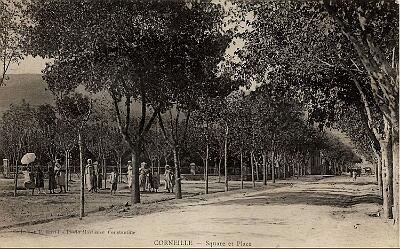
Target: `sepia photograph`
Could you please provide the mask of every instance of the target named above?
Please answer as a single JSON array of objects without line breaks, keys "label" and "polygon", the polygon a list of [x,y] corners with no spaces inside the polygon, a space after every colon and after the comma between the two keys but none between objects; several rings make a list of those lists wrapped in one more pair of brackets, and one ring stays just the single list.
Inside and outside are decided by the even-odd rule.
[{"label": "sepia photograph", "polygon": [[305,248],[383,248],[400,247],[399,202],[399,0],[0,0],[0,248]]}]

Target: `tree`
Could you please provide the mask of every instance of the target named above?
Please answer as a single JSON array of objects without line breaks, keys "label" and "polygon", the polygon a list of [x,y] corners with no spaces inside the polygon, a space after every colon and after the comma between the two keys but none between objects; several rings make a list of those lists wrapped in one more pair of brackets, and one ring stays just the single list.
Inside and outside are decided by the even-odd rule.
[{"label": "tree", "polygon": [[[189,3],[173,1],[158,2],[152,1],[93,2],[79,1],[72,3],[32,1],[27,16],[34,22],[30,34],[30,50],[32,54],[55,59],[54,63],[45,69],[45,78],[50,87],[66,93],[82,82],[91,92],[107,91],[113,100],[115,115],[121,133],[132,151],[132,158],[134,174],[132,193],[132,203],[140,203],[140,197],[138,177],[139,162],[146,136],[158,114],[175,105],[181,110],[189,106],[188,102],[192,101],[193,96],[208,89],[214,89],[213,94],[222,94],[217,86],[230,86],[230,82],[215,79],[213,71],[220,59],[228,41],[227,37],[218,31],[222,19],[221,10],[217,5],[209,3]],[[141,113],[137,123],[132,122],[131,107],[134,100],[140,101]],[[178,176],[176,187],[180,188],[180,179]],[[177,140],[174,139],[173,147],[178,145]],[[58,16],[50,19],[49,16]],[[147,117],[150,109],[150,118]]]},{"label": "tree", "polygon": [[2,140],[6,142],[3,146],[5,146],[12,149],[12,156],[14,160],[15,164],[15,177],[14,196],[17,196],[18,172],[19,168],[18,167],[19,161],[25,153],[32,152],[36,145],[35,141],[37,136],[38,126],[35,117],[35,109],[31,107],[24,99],[20,105],[10,105],[10,108],[3,114],[1,127],[2,133]]},{"label": "tree", "polygon": [[80,159],[80,219],[84,218],[84,202],[85,204],[84,195],[84,173],[83,158],[82,151],[83,153],[82,142],[82,129],[86,124],[89,118],[92,111],[92,102],[89,98],[77,93],[70,93],[69,95],[65,95],[60,98],[56,100],[57,109],[60,115],[68,124],[76,129],[78,133],[78,140]]},{"label": "tree", "polygon": [[221,111],[220,108],[220,98],[208,98],[204,99],[199,99],[199,108],[192,113],[192,117],[189,126],[189,132],[188,140],[190,145],[190,149],[196,151],[203,160],[204,173],[205,189],[205,194],[208,194],[209,178],[208,180],[209,168],[209,164],[211,156],[215,150],[216,147],[218,147],[217,135],[218,129],[220,125],[218,121],[219,116]]},{"label": "tree", "polygon": [[0,0],[0,58],[1,62],[0,77],[0,86],[2,86],[8,78],[7,73],[9,69],[11,64],[19,62],[23,57],[22,47],[23,43],[24,25],[23,18],[22,10],[23,12],[23,6],[21,2],[8,0]]},{"label": "tree", "polygon": [[[351,3],[342,2],[332,3],[328,1],[322,1],[323,5],[343,35],[348,39],[348,43],[352,45],[358,56],[358,58],[369,77],[374,100],[383,114],[385,125],[386,138],[381,147],[383,154],[386,151],[391,151],[387,159],[388,167],[388,184],[389,192],[394,191],[394,197],[389,193],[386,197],[390,206],[391,198],[394,198],[394,218],[396,223],[399,224],[399,134],[399,126],[398,122],[399,118],[399,76],[398,53],[399,49],[397,40],[398,34],[398,19],[399,11],[398,4],[393,1],[383,1],[379,2],[371,1],[358,1]],[[391,218],[390,209],[392,208],[388,206],[387,217]],[[393,190],[389,189],[392,181]],[[394,180],[390,179],[393,172]]]},{"label": "tree", "polygon": [[[333,122],[337,108],[341,106],[340,102],[351,103],[355,101],[354,96],[358,95],[364,104],[364,109],[368,114],[368,106],[376,105],[386,127],[377,133],[373,132],[375,120],[368,118],[369,132],[375,136],[370,142],[376,146],[378,140],[382,151],[377,152],[386,159],[382,160],[387,170],[387,197],[388,201],[384,201],[384,206],[390,213],[391,185],[391,171],[397,172],[398,150],[394,142],[394,154],[391,145],[393,136],[397,142],[398,130],[398,88],[397,84],[398,80],[396,59],[398,48],[397,38],[398,34],[398,9],[395,1],[356,1],[351,3],[344,1],[321,1],[321,5],[316,2],[300,2],[267,1],[269,2],[245,3],[240,5],[246,12],[254,11],[256,16],[253,22],[248,22],[256,32],[245,33],[243,37],[249,41],[245,49],[240,54],[242,59],[239,67],[244,73],[245,77],[249,75],[256,81],[263,82],[266,73],[272,68],[272,76],[278,84],[289,82],[294,90],[299,92],[304,102],[308,104],[311,115],[322,127],[329,127]],[[398,180],[394,179],[394,186],[398,189]],[[392,63],[388,62],[385,58],[390,58]],[[399,173],[394,173],[395,179]],[[376,40],[381,41],[378,46]],[[336,98],[341,95],[341,99]]]},{"label": "tree", "polygon": [[59,131],[59,127],[57,127],[58,123],[58,119],[54,107],[48,104],[44,104],[37,107],[35,115],[35,118],[38,125],[39,131],[38,138],[36,141],[40,148],[39,150],[36,150],[37,155],[42,161],[42,163],[46,163],[55,159],[55,157],[58,151],[56,150],[61,146],[57,146],[64,141],[56,141],[57,131]]}]

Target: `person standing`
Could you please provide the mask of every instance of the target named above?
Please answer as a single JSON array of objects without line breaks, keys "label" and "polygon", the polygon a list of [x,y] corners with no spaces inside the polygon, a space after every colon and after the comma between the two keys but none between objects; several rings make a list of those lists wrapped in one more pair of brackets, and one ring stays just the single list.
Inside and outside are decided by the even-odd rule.
[{"label": "person standing", "polygon": [[49,183],[48,187],[49,191],[50,194],[54,194],[54,189],[57,189],[57,186],[55,174],[54,170],[52,166],[50,166],[48,172]]},{"label": "person standing", "polygon": [[32,195],[34,195],[35,183],[34,175],[29,166],[27,166],[25,170],[21,171],[23,172],[24,180],[24,185],[27,190],[32,190]]},{"label": "person standing", "polygon": [[113,167],[113,170],[110,175],[111,192],[111,196],[113,194],[113,190],[115,195],[117,189],[118,175],[116,167]]},{"label": "person standing", "polygon": [[60,188],[60,192],[58,193],[62,193],[64,188],[64,193],[66,193],[65,182],[66,178],[65,180],[66,173],[65,170],[61,164],[60,163],[60,159],[56,159],[55,167],[54,168],[56,177],[56,181]]},{"label": "person standing", "polygon": [[139,181],[140,189],[142,189],[142,191],[145,191],[146,187],[146,170],[143,165],[142,163],[142,165],[139,172]]},{"label": "person standing", "polygon": [[158,173],[156,171],[153,175],[153,180],[152,178],[153,183],[153,187],[155,192],[159,192],[158,191],[160,184],[160,177]]},{"label": "person standing", "polygon": [[130,162],[129,160],[128,162],[127,173],[127,178],[128,186],[131,190],[132,186],[133,170],[133,169],[131,160]]},{"label": "person standing", "polygon": [[92,161],[93,160],[89,159],[87,160],[87,164],[85,168],[85,179],[87,188],[89,192],[93,192],[93,166]]},{"label": "person standing", "polygon": [[93,190],[94,192],[98,192],[98,180],[99,172],[98,163],[96,160],[93,164],[93,171],[92,184]]},{"label": "person standing", "polygon": [[148,191],[153,191],[154,189],[153,179],[153,175],[150,169],[146,170],[148,171],[146,175],[146,187],[150,190]]},{"label": "person standing", "polygon": [[352,175],[353,181],[356,181],[357,177],[357,172],[354,168],[352,171]]},{"label": "person standing", "polygon": [[40,165],[38,165],[36,170],[35,179],[35,186],[38,190],[38,194],[40,194],[41,193],[41,189],[44,189],[44,174],[42,170]]},{"label": "person standing", "polygon": [[172,184],[173,177],[171,169],[169,165],[166,165],[165,168],[165,175],[164,173],[165,179],[164,177],[165,185],[165,190],[169,191],[168,192],[168,193],[172,191],[173,193],[173,182]]}]

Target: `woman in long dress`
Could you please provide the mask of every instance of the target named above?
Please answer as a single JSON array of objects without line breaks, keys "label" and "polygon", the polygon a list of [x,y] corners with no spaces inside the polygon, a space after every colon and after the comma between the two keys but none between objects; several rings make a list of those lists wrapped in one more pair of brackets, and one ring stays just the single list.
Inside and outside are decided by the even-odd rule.
[{"label": "woman in long dress", "polygon": [[98,192],[98,181],[97,183],[99,171],[98,167],[98,163],[96,160],[93,164],[93,171],[92,184],[93,190],[94,192]]},{"label": "woman in long dress", "polygon": [[153,175],[150,169],[147,170],[146,179],[146,187],[150,190],[148,191],[152,191],[154,190]]},{"label": "woman in long dress", "polygon": [[89,192],[93,192],[93,181],[94,173],[92,161],[93,160],[89,159],[87,160],[87,164],[85,168],[85,176],[86,186]]},{"label": "woman in long dress", "polygon": [[140,189],[142,189],[142,191],[145,191],[146,187],[146,173],[147,173],[145,168],[140,168],[139,177],[139,181]]},{"label": "woman in long dress", "polygon": [[29,166],[27,168],[22,171],[24,178],[24,185],[27,190],[31,190],[32,191],[32,195],[34,195],[35,183],[34,175]]},{"label": "woman in long dress", "polygon": [[56,159],[56,161],[54,169],[56,177],[56,181],[60,188],[60,192],[58,193],[62,193],[64,188],[64,193],[66,193],[65,182],[66,178],[65,180],[66,173],[65,170],[60,163],[60,159]]},{"label": "woman in long dress", "polygon": [[171,169],[169,165],[166,165],[165,176],[164,180],[165,182],[165,190],[167,190],[169,192],[173,192],[173,177]]},{"label": "woman in long dress", "polygon": [[158,173],[156,171],[153,175],[153,179],[152,177],[153,183],[153,188],[155,192],[159,192],[158,191],[160,184],[160,177]]},{"label": "woman in long dress", "polygon": [[54,194],[54,189],[57,189],[57,186],[55,174],[54,170],[52,166],[50,166],[49,169],[48,173],[49,183],[48,187],[49,191],[50,194]]},{"label": "woman in long dress", "polygon": [[128,161],[127,176],[128,187],[131,189],[132,187],[133,169],[133,168],[131,164],[131,161]]}]

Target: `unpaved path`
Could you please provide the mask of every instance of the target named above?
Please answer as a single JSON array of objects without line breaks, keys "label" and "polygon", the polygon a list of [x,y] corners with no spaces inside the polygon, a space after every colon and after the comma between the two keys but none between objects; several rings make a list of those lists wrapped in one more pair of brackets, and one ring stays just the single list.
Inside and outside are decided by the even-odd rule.
[{"label": "unpaved path", "polygon": [[168,243],[177,248],[181,244],[185,247],[233,247],[305,247],[395,247],[400,244],[392,226],[379,217],[380,208],[376,185],[372,184],[373,177],[361,177],[355,184],[349,177],[336,177],[314,182],[297,183],[279,188],[254,191],[229,195],[220,195],[202,200],[192,198],[172,203],[171,207],[157,213],[112,219],[108,216],[91,216],[84,218],[84,222],[73,219],[26,227],[12,231],[4,231],[0,236],[0,245],[9,247],[18,246],[100,247],[119,246],[145,247],[164,246]]}]

